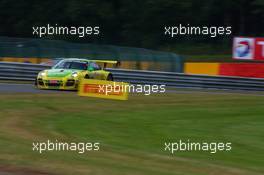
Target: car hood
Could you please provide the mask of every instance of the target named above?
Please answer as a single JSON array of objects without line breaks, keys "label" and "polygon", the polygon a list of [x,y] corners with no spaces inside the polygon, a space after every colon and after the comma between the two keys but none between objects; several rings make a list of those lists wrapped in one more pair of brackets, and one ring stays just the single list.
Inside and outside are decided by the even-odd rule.
[{"label": "car hood", "polygon": [[47,77],[51,77],[62,78],[70,75],[74,72],[80,72],[80,70],[63,69],[62,69],[51,69],[46,71],[47,75]]}]

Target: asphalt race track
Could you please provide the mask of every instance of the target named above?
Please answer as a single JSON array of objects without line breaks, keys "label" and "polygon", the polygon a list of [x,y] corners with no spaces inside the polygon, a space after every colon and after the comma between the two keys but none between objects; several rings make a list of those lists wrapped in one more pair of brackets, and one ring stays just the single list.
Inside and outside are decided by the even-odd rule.
[{"label": "asphalt race track", "polygon": [[59,91],[55,90],[42,90],[36,89],[34,85],[32,84],[22,84],[6,83],[0,83],[0,93],[56,93]]},{"label": "asphalt race track", "polygon": [[[52,90],[42,90],[35,88],[36,87],[32,84],[21,84],[9,83],[0,83],[0,95],[3,94],[23,93],[43,94],[48,93],[77,93],[74,91]],[[227,90],[207,89],[203,89],[183,88],[167,88],[166,91],[168,93],[179,93],[184,94],[193,93],[197,93],[218,94],[232,94],[237,93],[235,94],[250,95],[254,95],[263,96],[264,94],[264,92],[255,91],[235,90]]]}]

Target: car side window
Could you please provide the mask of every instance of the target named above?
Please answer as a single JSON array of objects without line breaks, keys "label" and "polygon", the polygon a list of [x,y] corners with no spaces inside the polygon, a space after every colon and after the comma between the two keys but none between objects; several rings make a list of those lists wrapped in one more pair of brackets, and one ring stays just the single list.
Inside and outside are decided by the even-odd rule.
[{"label": "car side window", "polygon": [[56,65],[53,67],[56,69],[66,69],[70,67],[71,63],[72,62],[67,61],[64,61],[60,62]]},{"label": "car side window", "polygon": [[96,72],[96,70],[100,70],[102,68],[100,66],[93,62],[91,62],[90,64],[90,68],[91,66]]}]

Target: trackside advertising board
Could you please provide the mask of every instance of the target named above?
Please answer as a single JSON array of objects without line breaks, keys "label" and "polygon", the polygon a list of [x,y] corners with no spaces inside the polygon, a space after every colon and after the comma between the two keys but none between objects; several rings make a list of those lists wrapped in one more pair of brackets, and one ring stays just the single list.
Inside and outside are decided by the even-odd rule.
[{"label": "trackside advertising board", "polygon": [[130,85],[127,83],[122,82],[118,82],[99,80],[88,79],[84,79],[82,80],[81,80],[78,91],[78,95],[80,96],[93,97],[109,99],[120,100],[128,100],[128,94],[127,87]]},{"label": "trackside advertising board", "polygon": [[239,37],[235,37],[233,43],[233,59],[244,60],[260,61],[264,61],[264,38],[257,38]]}]

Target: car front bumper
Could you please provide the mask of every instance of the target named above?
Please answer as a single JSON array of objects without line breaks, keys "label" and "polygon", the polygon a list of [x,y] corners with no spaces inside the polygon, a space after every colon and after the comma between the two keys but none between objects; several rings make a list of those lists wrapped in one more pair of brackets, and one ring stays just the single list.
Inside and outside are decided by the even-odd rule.
[{"label": "car front bumper", "polygon": [[51,89],[68,90],[77,90],[78,88],[79,81],[76,79],[65,79],[67,78],[59,79],[60,78],[55,79],[51,79],[37,78],[35,83],[37,87],[37,88],[42,89]]}]

